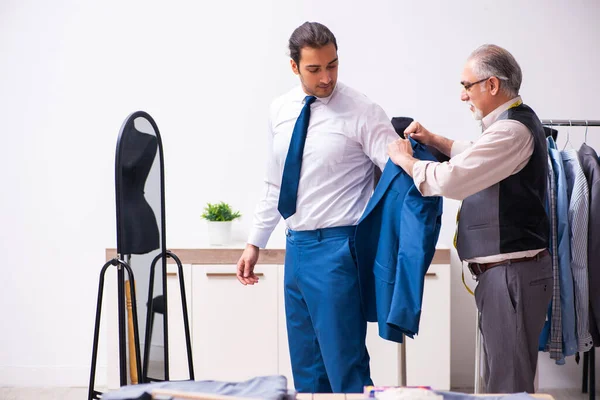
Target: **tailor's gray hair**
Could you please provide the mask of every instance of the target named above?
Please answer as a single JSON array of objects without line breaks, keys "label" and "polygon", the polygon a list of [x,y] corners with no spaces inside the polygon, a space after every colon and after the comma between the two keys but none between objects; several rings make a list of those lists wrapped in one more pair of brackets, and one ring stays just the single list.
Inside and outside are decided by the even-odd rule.
[{"label": "tailor's gray hair", "polygon": [[474,60],[473,67],[473,71],[479,80],[488,77],[495,76],[501,81],[500,86],[501,91],[512,98],[518,96],[522,80],[522,72],[520,66],[510,52],[499,46],[491,44],[486,44],[481,46],[471,53],[468,60]]}]

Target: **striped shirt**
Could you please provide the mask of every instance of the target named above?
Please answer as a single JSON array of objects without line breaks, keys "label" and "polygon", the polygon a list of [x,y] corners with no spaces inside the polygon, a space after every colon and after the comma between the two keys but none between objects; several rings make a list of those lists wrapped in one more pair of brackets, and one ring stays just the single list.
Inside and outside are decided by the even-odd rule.
[{"label": "striped shirt", "polygon": [[578,351],[588,351],[592,346],[592,338],[589,332],[589,306],[587,245],[588,241],[589,193],[586,178],[580,165],[576,150],[570,149],[561,151],[561,155],[566,175],[569,204],[569,217],[571,248],[571,267],[573,275],[575,302],[576,324],[578,344]]}]

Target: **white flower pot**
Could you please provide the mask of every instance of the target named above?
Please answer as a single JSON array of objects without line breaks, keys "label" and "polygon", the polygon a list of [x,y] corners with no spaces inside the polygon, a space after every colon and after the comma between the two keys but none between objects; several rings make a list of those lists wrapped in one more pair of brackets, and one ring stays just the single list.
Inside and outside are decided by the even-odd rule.
[{"label": "white flower pot", "polygon": [[231,239],[231,233],[232,221],[207,221],[208,233],[209,245],[222,246],[229,244]]}]

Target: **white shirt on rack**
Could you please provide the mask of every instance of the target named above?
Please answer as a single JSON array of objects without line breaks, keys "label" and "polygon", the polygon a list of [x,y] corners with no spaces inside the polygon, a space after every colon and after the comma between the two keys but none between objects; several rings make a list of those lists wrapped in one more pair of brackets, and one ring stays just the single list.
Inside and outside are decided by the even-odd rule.
[{"label": "white shirt on rack", "polygon": [[[286,220],[287,227],[293,230],[311,230],[330,227],[355,225],[365,209],[373,190],[373,162],[383,170],[387,160],[387,145],[398,138],[390,120],[381,107],[359,92],[337,81],[333,94],[326,98],[317,98],[311,106],[311,115],[304,150],[298,190],[296,213]],[[299,86],[273,101],[270,111],[269,154],[263,195],[256,208],[252,229],[247,242],[264,249],[271,234],[281,217],[277,208],[282,174],[294,126],[304,104],[306,94]]]}]

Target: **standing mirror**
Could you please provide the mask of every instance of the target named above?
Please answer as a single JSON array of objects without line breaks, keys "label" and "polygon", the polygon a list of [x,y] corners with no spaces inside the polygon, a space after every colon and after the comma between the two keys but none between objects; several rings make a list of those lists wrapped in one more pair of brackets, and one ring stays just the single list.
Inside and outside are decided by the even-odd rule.
[{"label": "standing mirror", "polygon": [[[160,256],[166,253],[164,205],[162,144],[156,124],[150,116],[143,112],[135,112],[124,121],[120,133],[117,148],[115,176],[117,196],[117,253],[125,257],[137,280],[135,291],[139,330],[143,335],[141,339],[141,348],[142,376],[136,376],[135,369],[131,362],[136,349],[131,346],[131,325],[132,311],[129,307],[132,302],[128,301],[128,337],[130,342],[128,349],[130,372],[130,383],[140,383],[152,380],[167,380],[163,345],[165,337],[163,276],[162,271],[166,269],[166,259]],[[158,257],[158,270],[151,285],[150,277],[152,262]]]},{"label": "standing mirror", "polygon": [[178,267],[181,308],[183,315],[183,326],[186,342],[189,378],[194,379],[188,316],[182,265],[176,255],[166,249],[164,161],[161,137],[157,125],[150,115],[142,111],[137,111],[128,116],[121,127],[117,143],[115,163],[117,242],[117,257],[106,263],[101,272],[97,307],[89,391],[88,399],[100,398],[101,393],[94,390],[94,385],[105,271],[111,266],[117,266],[118,325],[120,385],[170,380],[169,371],[167,267],[167,259],[174,261]]},{"label": "standing mirror", "polygon": [[[144,332],[141,348],[142,376],[134,382],[135,374],[130,374],[133,383],[170,380],[168,327],[167,259],[172,259],[178,266],[179,284],[181,293],[183,318],[187,349],[189,375],[190,379],[194,379],[188,317],[182,266],[178,258],[166,248],[164,160],[161,136],[154,120],[145,112],[139,111],[130,115],[123,124],[117,149],[116,171],[117,197],[118,254],[125,256],[138,281],[136,291],[137,315],[146,317],[139,322],[140,332]],[[130,360],[134,358],[131,350],[129,355]],[[135,371],[134,366],[130,364],[130,371]],[[134,314],[129,312],[128,317]]]}]

